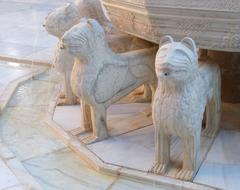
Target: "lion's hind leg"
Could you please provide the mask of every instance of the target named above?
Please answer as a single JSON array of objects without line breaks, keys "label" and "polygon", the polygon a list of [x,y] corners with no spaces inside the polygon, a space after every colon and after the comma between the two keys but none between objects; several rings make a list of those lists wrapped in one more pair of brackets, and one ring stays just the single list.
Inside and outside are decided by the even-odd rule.
[{"label": "lion's hind leg", "polygon": [[176,178],[184,180],[192,180],[199,167],[199,157],[198,153],[200,150],[200,132],[195,132],[195,134],[193,135],[187,134],[183,137],[181,137],[181,139],[183,143],[183,165],[181,170],[177,173]]},{"label": "lion's hind leg", "polygon": [[61,105],[74,105],[78,103],[77,98],[74,94],[71,87],[71,73],[70,71],[66,71],[64,74],[64,95],[62,92],[61,95],[59,97],[58,103],[59,107]]},{"label": "lion's hind leg", "polygon": [[93,132],[92,136],[89,137],[83,140],[85,144],[89,144],[103,140],[107,138],[108,136],[107,124],[106,117],[106,108],[102,105],[99,104],[91,107],[91,112],[92,128],[92,132]]},{"label": "lion's hind leg", "polygon": [[221,111],[221,80],[220,71],[218,68],[215,73],[215,76],[213,80],[213,93],[212,97],[207,104],[206,109],[206,127],[203,132],[204,135],[210,137],[214,137],[216,134],[218,130],[220,125]]}]

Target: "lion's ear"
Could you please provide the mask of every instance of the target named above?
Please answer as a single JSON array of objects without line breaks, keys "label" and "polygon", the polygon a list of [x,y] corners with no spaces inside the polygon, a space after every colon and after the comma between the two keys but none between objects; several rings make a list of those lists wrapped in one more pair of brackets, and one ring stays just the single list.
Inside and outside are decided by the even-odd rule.
[{"label": "lion's ear", "polygon": [[69,14],[72,13],[73,9],[73,3],[68,3],[66,6],[65,12],[67,13],[65,14]]},{"label": "lion's ear", "polygon": [[87,23],[89,27],[89,29],[90,27],[92,31],[93,30],[97,35],[100,31],[100,33],[104,33],[104,29],[103,28],[97,20],[93,19],[87,19]]},{"label": "lion's ear", "polygon": [[87,19],[87,22],[89,26],[93,27],[93,24],[91,19]]},{"label": "lion's ear", "polygon": [[98,29],[98,30],[102,28],[100,24],[97,20],[93,19],[87,19],[87,23],[93,28]]},{"label": "lion's ear", "polygon": [[170,43],[174,42],[173,38],[169,35],[166,35],[162,37],[160,41],[160,45],[159,43],[160,46]]},{"label": "lion's ear", "polygon": [[195,43],[193,39],[189,37],[186,37],[182,39],[181,42],[183,45],[187,47],[195,53],[197,54],[197,48]]}]

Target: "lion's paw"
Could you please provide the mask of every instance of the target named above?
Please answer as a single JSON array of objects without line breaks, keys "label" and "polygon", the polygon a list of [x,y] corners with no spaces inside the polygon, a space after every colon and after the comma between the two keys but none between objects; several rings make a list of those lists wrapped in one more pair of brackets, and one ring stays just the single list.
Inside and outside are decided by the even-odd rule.
[{"label": "lion's paw", "polygon": [[213,128],[209,127],[210,128],[206,128],[202,131],[202,135],[203,135],[210,138],[214,138],[216,136],[217,130]]},{"label": "lion's paw", "polygon": [[185,180],[189,181],[193,179],[193,174],[195,173],[191,170],[182,169],[177,173],[176,178],[183,180]]},{"label": "lion's paw", "polygon": [[103,140],[107,138],[108,136],[97,137],[92,135],[88,137],[87,137],[82,140],[84,144],[88,144],[87,145],[95,143]]},{"label": "lion's paw", "polygon": [[58,96],[58,98],[63,99],[64,99],[66,95],[65,96],[65,92],[60,92]]},{"label": "lion's paw", "polygon": [[65,99],[67,98],[58,98],[57,102],[57,106],[73,105],[79,104],[79,101],[77,100],[70,100],[72,101]]},{"label": "lion's paw", "polygon": [[167,165],[165,164],[161,164],[158,163],[154,164],[155,165],[151,168],[150,172],[157,174],[162,174],[162,175],[166,173],[167,167]]}]

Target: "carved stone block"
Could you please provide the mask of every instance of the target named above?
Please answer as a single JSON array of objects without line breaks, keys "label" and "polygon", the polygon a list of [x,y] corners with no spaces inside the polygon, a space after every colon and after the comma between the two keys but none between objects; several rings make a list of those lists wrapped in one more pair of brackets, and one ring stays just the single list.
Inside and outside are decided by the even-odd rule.
[{"label": "carved stone block", "polygon": [[134,35],[153,42],[158,43],[161,37],[165,35],[171,35],[179,40],[184,37],[188,36],[194,39],[199,48],[226,51],[240,52],[240,1],[236,0],[200,0],[202,1],[194,0],[123,0],[119,1],[115,0],[102,0],[114,25],[123,31]]}]

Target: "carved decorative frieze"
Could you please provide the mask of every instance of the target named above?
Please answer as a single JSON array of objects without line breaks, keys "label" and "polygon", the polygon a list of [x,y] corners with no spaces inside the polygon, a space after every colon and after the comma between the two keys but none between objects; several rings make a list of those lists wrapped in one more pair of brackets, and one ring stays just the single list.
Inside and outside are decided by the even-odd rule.
[{"label": "carved decorative frieze", "polygon": [[161,37],[165,35],[171,35],[179,40],[184,37],[188,36],[194,39],[198,47],[200,48],[224,51],[240,52],[239,43],[240,30],[232,30],[240,27],[240,1],[236,0],[205,0],[201,1],[193,0],[192,1],[182,0],[177,1],[175,0],[166,1],[162,0],[144,0],[139,1],[131,0],[124,0],[120,1],[112,0],[103,0],[105,6],[113,23],[121,30],[153,42],[158,43]]}]

